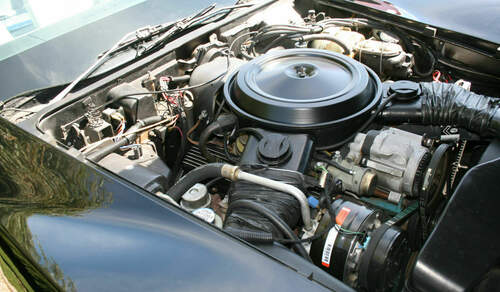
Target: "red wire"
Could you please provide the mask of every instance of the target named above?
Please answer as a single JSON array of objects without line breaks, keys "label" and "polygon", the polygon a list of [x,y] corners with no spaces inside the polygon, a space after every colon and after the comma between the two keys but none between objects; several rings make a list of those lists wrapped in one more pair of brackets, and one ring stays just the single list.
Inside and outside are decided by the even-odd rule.
[{"label": "red wire", "polygon": [[433,81],[436,82],[440,82],[441,72],[437,70],[435,70],[432,75]]},{"label": "red wire", "polygon": [[162,93],[162,96],[169,102],[175,105],[177,105],[177,104],[174,98],[169,96],[165,93]]},{"label": "red wire", "polygon": [[183,138],[183,133],[181,129],[177,126],[173,127],[178,130],[181,137],[182,140]]}]

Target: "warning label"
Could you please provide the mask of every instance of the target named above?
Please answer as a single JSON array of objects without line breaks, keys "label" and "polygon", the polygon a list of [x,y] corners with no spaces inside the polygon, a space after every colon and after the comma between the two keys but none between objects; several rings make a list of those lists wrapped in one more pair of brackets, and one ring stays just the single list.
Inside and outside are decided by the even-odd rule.
[{"label": "warning label", "polygon": [[343,207],[337,215],[335,219],[337,225],[341,226],[351,211],[352,210],[346,207]]}]

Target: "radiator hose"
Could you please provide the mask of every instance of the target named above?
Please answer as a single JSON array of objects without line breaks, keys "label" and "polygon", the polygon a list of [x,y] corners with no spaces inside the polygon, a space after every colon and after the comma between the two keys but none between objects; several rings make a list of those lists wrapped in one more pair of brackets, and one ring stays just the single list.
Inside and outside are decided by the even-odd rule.
[{"label": "radiator hose", "polygon": [[386,122],[393,123],[401,123],[406,122],[427,125],[448,125],[460,127],[483,136],[492,136],[500,137],[500,99],[493,97],[489,97],[471,92],[457,85],[453,84],[433,82],[422,82],[418,84],[420,88],[419,102],[413,103],[396,104],[384,110],[381,114],[381,119]]}]

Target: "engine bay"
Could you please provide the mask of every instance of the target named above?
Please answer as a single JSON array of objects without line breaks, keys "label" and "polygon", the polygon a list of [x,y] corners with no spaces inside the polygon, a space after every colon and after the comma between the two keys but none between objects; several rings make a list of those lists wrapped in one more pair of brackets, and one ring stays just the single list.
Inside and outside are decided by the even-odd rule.
[{"label": "engine bay", "polygon": [[[256,246],[273,245],[287,248],[358,291],[396,291],[401,289],[419,251],[433,230],[455,189],[468,169],[477,164],[493,138],[500,136],[500,115],[498,99],[490,96],[498,88],[483,85],[484,80],[437,62],[429,41],[383,23],[334,10],[316,11],[311,7],[304,9],[288,1],[279,1],[198,36],[123,78],[95,85],[85,95],[76,97],[38,120],[37,127],[71,155],[98,165],[226,232]],[[229,12],[237,14],[244,5]]]}]

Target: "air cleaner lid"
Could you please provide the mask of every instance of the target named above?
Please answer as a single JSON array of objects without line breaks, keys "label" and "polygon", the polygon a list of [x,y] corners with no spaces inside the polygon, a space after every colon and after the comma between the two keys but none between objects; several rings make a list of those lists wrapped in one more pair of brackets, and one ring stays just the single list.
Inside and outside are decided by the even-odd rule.
[{"label": "air cleaner lid", "polygon": [[231,107],[238,113],[248,118],[268,125],[292,128],[316,128],[328,125],[361,115],[378,103],[380,96],[380,82],[377,76],[370,70],[360,63],[346,56],[328,51],[311,49],[290,49],[271,52],[254,59],[241,67],[239,71],[234,73],[225,85],[224,92],[226,99]]}]

